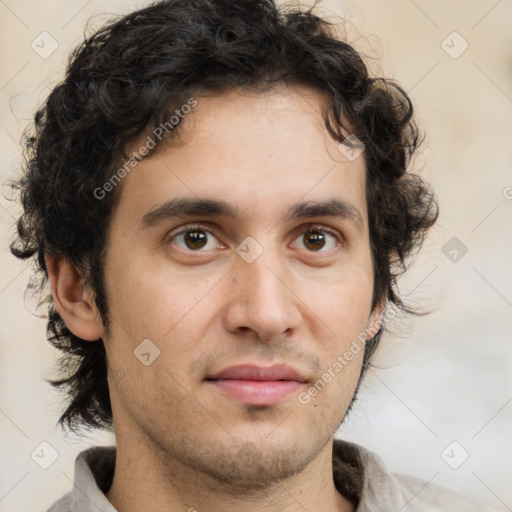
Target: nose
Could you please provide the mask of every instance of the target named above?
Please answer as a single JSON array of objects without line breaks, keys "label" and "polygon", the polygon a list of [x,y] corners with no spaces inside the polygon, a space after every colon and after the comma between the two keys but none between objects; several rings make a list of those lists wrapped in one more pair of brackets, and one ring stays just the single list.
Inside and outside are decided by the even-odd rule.
[{"label": "nose", "polygon": [[265,250],[254,262],[249,263],[240,258],[235,261],[235,267],[231,273],[231,278],[228,303],[224,309],[224,320],[226,329],[231,332],[238,333],[250,331],[262,341],[269,342],[293,335],[299,327],[302,317],[300,307],[301,302],[294,289],[292,274],[282,261],[278,254],[270,254],[269,250]]}]

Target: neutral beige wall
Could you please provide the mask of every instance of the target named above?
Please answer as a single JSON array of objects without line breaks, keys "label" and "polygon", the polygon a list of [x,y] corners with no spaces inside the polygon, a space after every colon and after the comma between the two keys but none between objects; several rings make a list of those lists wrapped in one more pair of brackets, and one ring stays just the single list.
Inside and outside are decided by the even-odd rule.
[{"label": "neutral beige wall", "polygon": [[[371,1],[325,2],[332,12],[349,18],[363,35],[375,35],[356,44],[370,46],[381,55],[385,72],[397,78],[411,95],[429,139],[417,165],[437,190],[441,208],[440,220],[408,276],[401,281],[401,289],[414,304],[436,308],[437,312],[409,323],[397,322],[383,339],[378,361],[380,369],[369,374],[358,402],[339,435],[375,450],[390,467],[466,493],[499,510],[512,510],[512,446],[509,435],[512,424],[512,273],[511,269],[512,173],[511,125],[512,111],[512,5],[509,0],[447,1]],[[45,320],[32,316],[33,300],[22,295],[31,271],[7,253],[18,208],[0,197],[2,244],[0,255],[0,511],[41,511],[72,486],[74,456],[86,445],[114,442],[107,434],[81,439],[66,437],[54,426],[61,407],[58,397],[43,380],[51,375],[56,355],[45,339]],[[15,176],[19,165],[19,137],[32,111],[61,76],[69,50],[80,40],[85,21],[93,14],[109,11],[122,13],[145,2],[121,1],[27,1],[1,0],[0,5],[0,149],[1,181]],[[32,451],[43,441],[50,443],[60,455],[48,469],[42,469],[31,458]],[[49,33],[60,46],[45,60],[30,47],[33,40],[41,52],[51,50],[51,41],[38,36],[44,31]],[[446,245],[454,237],[468,249],[457,262],[450,261],[452,247]],[[462,460],[464,448],[470,457],[457,469],[450,468]],[[468,50],[454,58],[465,45],[467,40]]]}]

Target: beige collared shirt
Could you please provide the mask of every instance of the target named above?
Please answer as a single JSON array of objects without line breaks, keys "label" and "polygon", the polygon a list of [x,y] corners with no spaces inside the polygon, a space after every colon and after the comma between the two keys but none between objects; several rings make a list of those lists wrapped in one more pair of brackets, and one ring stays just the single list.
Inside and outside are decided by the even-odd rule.
[{"label": "beige collared shirt", "polygon": [[[490,509],[447,489],[414,477],[390,472],[377,455],[356,444],[335,440],[333,448],[333,475],[335,484],[338,491],[357,506],[357,512],[492,512]],[[105,496],[111,484],[114,472],[116,451],[116,446],[101,446],[90,448],[79,453],[75,461],[74,484],[73,489],[62,497],[49,508],[47,512],[118,512]]]}]

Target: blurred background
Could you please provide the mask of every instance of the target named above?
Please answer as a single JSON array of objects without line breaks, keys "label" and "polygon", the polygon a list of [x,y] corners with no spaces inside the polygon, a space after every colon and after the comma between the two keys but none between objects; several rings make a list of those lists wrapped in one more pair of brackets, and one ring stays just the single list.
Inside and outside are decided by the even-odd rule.
[{"label": "blurred background", "polygon": [[[392,470],[413,475],[476,498],[490,508],[502,511],[512,510],[512,376],[512,128],[512,4],[511,0],[445,1],[408,0],[324,1],[317,11],[333,21],[348,20],[347,33],[354,46],[369,56],[370,67],[398,80],[412,98],[427,140],[413,167],[435,188],[440,206],[440,218],[408,273],[400,281],[400,290],[410,305],[434,310],[430,315],[411,319],[396,318],[389,322],[375,361],[376,368],[367,374],[357,402],[336,436],[359,443],[376,452]],[[64,433],[55,425],[63,405],[62,399],[44,380],[53,376],[57,353],[45,339],[45,320],[34,315],[36,301],[24,292],[32,270],[8,253],[19,208],[4,197],[11,193],[4,184],[0,201],[0,224],[2,243],[0,254],[0,511],[5,512],[41,512],[72,487],[74,460],[80,450],[95,444],[115,444],[112,434],[98,433],[78,438]],[[17,176],[21,165],[20,137],[36,108],[62,77],[69,52],[83,39],[85,23],[94,15],[89,27],[97,27],[114,14],[123,14],[148,2],[109,0],[26,1],[0,0],[0,170],[2,183]],[[55,451],[55,460],[45,469],[35,462],[34,453],[43,449]]]}]

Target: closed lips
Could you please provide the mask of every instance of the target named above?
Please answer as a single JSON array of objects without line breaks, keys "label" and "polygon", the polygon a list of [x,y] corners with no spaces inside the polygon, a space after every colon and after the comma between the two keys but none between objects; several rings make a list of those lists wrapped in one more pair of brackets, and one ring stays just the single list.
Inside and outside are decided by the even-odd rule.
[{"label": "closed lips", "polygon": [[206,380],[226,380],[231,379],[242,380],[265,381],[295,381],[305,383],[307,379],[297,371],[286,365],[275,365],[268,367],[264,367],[252,365],[237,365],[225,369],[207,378]]}]

